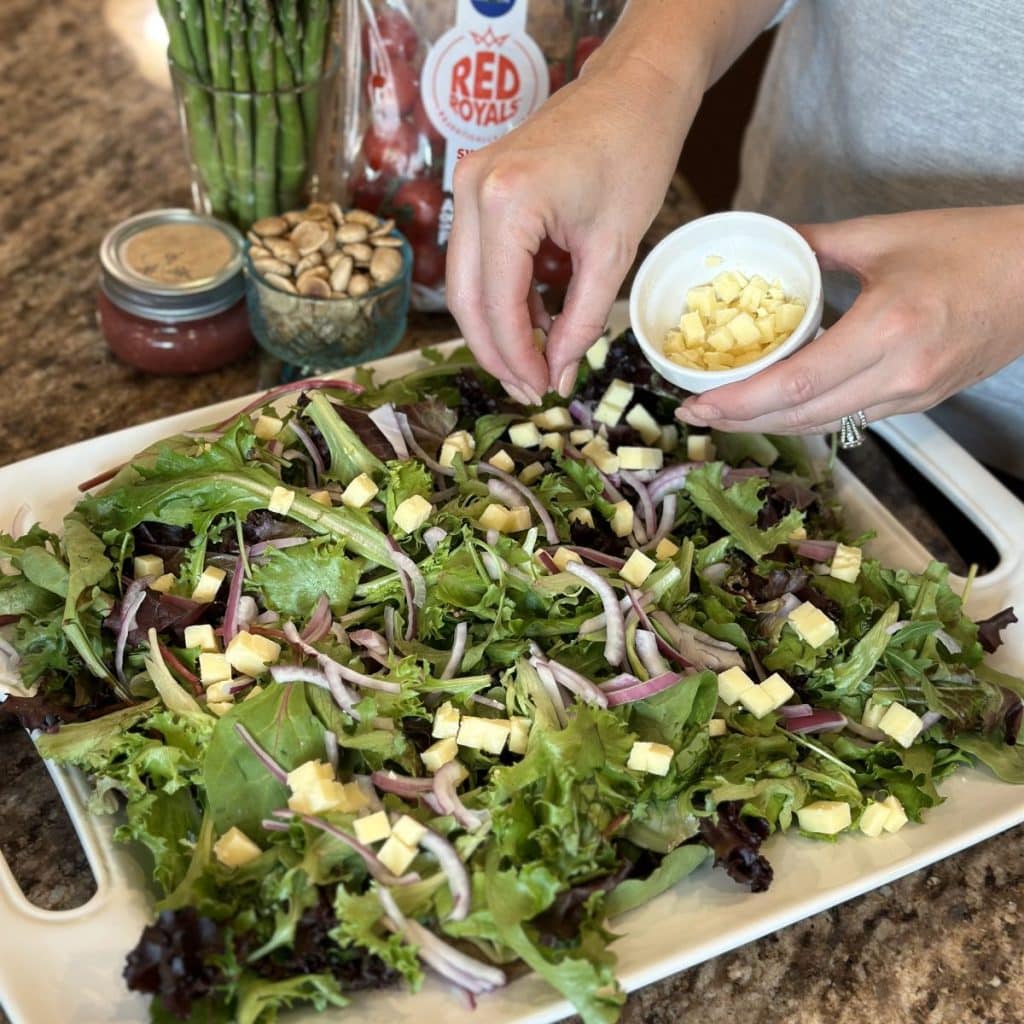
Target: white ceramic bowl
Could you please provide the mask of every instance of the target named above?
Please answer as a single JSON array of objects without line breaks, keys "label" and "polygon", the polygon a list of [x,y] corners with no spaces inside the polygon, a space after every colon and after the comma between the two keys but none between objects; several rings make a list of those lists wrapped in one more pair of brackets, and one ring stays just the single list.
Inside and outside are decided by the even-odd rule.
[{"label": "white ceramic bowl", "polygon": [[[639,268],[630,293],[629,308],[631,325],[646,358],[665,379],[696,394],[745,378],[788,356],[816,335],[823,313],[823,294],[820,268],[811,247],[791,226],[774,218],[754,212],[730,211],[695,219],[670,233],[650,253]],[[666,357],[662,348],[667,330],[677,327],[686,306],[687,289],[710,282],[717,274],[727,270],[739,270],[748,277],[758,274],[770,282],[778,279],[787,295],[806,303],[806,314],[791,335],[781,344],[760,359],[735,369],[701,371],[681,366]],[[718,256],[723,262],[712,267],[705,265],[705,257]]]}]

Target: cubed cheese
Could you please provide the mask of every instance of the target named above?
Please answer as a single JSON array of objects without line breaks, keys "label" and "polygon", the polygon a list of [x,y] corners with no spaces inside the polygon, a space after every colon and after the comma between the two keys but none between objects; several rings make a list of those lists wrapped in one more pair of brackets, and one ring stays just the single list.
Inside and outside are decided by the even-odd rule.
[{"label": "cubed cheese", "polygon": [[532,422],[541,430],[547,431],[568,430],[573,427],[573,419],[568,409],[563,406],[554,406],[531,416]]},{"label": "cubed cheese", "polygon": [[397,837],[392,834],[378,851],[378,858],[394,875],[401,876],[409,867],[417,855],[417,848],[408,846]]},{"label": "cubed cheese", "polygon": [[232,702],[222,701],[224,702],[208,702],[206,706],[208,710],[218,717],[222,717],[230,711],[234,706]]},{"label": "cubed cheese", "polygon": [[226,575],[225,571],[215,566],[210,566],[204,569],[192,593],[192,600],[201,603],[209,603],[213,601]]},{"label": "cubed cheese", "polygon": [[860,572],[862,560],[862,552],[860,548],[855,546],[848,546],[839,542],[830,565],[830,576],[851,583],[855,582]]},{"label": "cubed cheese", "polygon": [[511,456],[503,449],[495,453],[491,458],[487,460],[489,464],[507,473],[512,473],[515,468],[515,463]]},{"label": "cubed cheese", "polygon": [[566,571],[566,566],[571,562],[583,562],[581,556],[576,552],[563,547],[557,548],[552,557],[553,560],[560,571]]},{"label": "cubed cheese", "polygon": [[699,312],[695,311],[688,311],[680,319],[679,326],[685,342],[689,345],[694,343],[703,341],[706,335],[704,323]]},{"label": "cubed cheese", "polygon": [[458,732],[460,716],[459,710],[452,705],[450,701],[446,701],[440,705],[435,713],[432,730],[432,736],[438,738],[455,737]]},{"label": "cubed cheese", "polygon": [[428,771],[436,772],[445,764],[455,759],[458,752],[457,741],[455,737],[447,737],[439,740],[424,750],[421,754],[421,760]]},{"label": "cubed cheese", "polygon": [[677,448],[679,435],[675,425],[666,425],[661,427],[661,437],[658,445],[661,450],[666,453],[671,453]]},{"label": "cubed cheese", "polygon": [[393,519],[396,525],[407,533],[413,533],[425,523],[433,512],[433,507],[427,499],[418,494],[414,494],[400,503],[395,510]]},{"label": "cubed cheese", "polygon": [[342,493],[341,498],[342,504],[351,508],[362,508],[372,500],[378,493],[379,489],[370,476],[365,473],[361,473],[352,480]]},{"label": "cubed cheese", "polygon": [[729,330],[735,339],[738,346],[743,348],[753,345],[759,345],[761,338],[760,331],[749,313],[744,311],[737,314],[729,323]]},{"label": "cubed cheese", "polygon": [[145,577],[160,577],[164,572],[164,563],[161,557],[154,555],[142,555],[134,557],[133,562],[133,575],[135,579],[141,579]]},{"label": "cubed cheese", "polygon": [[295,492],[288,488],[279,485],[274,487],[271,493],[268,503],[268,510],[272,513],[282,515],[286,515],[290,510],[295,498]]},{"label": "cubed cheese", "polygon": [[426,833],[426,827],[409,815],[402,814],[392,826],[391,834],[410,848],[415,848]]},{"label": "cubed cheese", "polygon": [[511,722],[507,719],[493,719],[462,715],[457,736],[458,745],[482,750],[489,753],[498,754],[503,750],[511,731]]},{"label": "cubed cheese", "polygon": [[233,703],[234,697],[231,688],[233,684],[231,679],[212,683],[206,687],[206,696],[207,704],[226,703]]},{"label": "cubed cheese", "polygon": [[468,462],[472,457],[475,451],[475,439],[468,431],[460,430],[448,435],[442,444],[438,462],[443,466],[448,467],[452,466],[456,455],[460,456],[464,462]]},{"label": "cubed cheese", "polygon": [[176,581],[174,574],[169,573],[165,573],[149,584],[149,589],[161,593],[170,593]]},{"label": "cubed cheese", "polygon": [[525,754],[527,749],[530,731],[532,723],[529,718],[521,716],[511,716],[510,721],[510,733],[508,743],[509,752],[517,754]]},{"label": "cubed cheese", "polygon": [[671,747],[655,742],[637,741],[632,745],[626,766],[631,769],[661,776],[667,775],[675,753]]},{"label": "cubed cheese", "polygon": [[774,710],[775,706],[772,696],[760,685],[754,685],[740,692],[738,699],[740,704],[757,719],[761,719]]},{"label": "cubed cheese", "polygon": [[204,652],[199,655],[199,668],[200,680],[204,686],[231,679],[231,667],[224,654],[211,652]]},{"label": "cubed cheese", "polygon": [[579,523],[588,527],[594,528],[593,514],[589,508],[577,508],[570,511],[568,515],[568,519],[570,523]]},{"label": "cubed cheese", "polygon": [[791,531],[788,536],[788,540],[791,544],[806,540],[808,535],[805,526],[800,526]]},{"label": "cubed cheese", "polygon": [[261,440],[270,440],[276,437],[280,432],[283,425],[283,421],[276,417],[265,414],[261,414],[257,418],[254,425],[254,432],[256,437]]},{"label": "cubed cheese", "polygon": [[529,529],[532,524],[532,516],[529,508],[525,506],[519,506],[509,509],[500,504],[492,503],[485,508],[479,519],[479,525],[484,529],[489,530],[493,529],[503,533],[513,533]]},{"label": "cubed cheese", "polygon": [[678,553],[679,548],[674,542],[667,538],[663,538],[656,547],[655,552],[656,559],[665,560],[673,557]]},{"label": "cubed cheese", "polygon": [[755,686],[754,682],[740,666],[733,666],[719,673],[717,677],[719,698],[729,705],[734,705],[739,699],[742,694]]},{"label": "cubed cheese", "polygon": [[600,436],[596,436],[581,449],[581,453],[592,462],[602,473],[613,473],[618,471],[620,467],[619,456],[610,451],[606,439]]},{"label": "cubed cheese", "polygon": [[545,473],[544,465],[540,462],[532,462],[523,468],[518,475],[520,481],[527,485],[531,484]]},{"label": "cubed cheese", "polygon": [[726,735],[727,731],[727,724],[725,719],[721,718],[711,718],[708,723],[708,728],[709,736],[714,737],[720,737]]},{"label": "cubed cheese", "polygon": [[739,295],[743,286],[736,274],[730,271],[724,271],[715,277],[712,282],[715,294],[719,300],[725,303],[732,303]]},{"label": "cubed cheese", "polygon": [[333,767],[329,763],[311,759],[304,762],[288,773],[286,778],[289,788],[294,792],[299,791],[314,782],[324,780],[333,781],[335,777]]},{"label": "cubed cheese", "polygon": [[229,643],[225,651],[225,655],[230,665],[241,674],[256,677],[264,673],[268,665],[277,661],[281,652],[281,646],[272,639],[242,630]]},{"label": "cubed cheese", "polygon": [[603,369],[610,346],[610,336],[604,333],[596,342],[587,349],[585,356],[588,365],[593,369],[598,370]]},{"label": "cubed cheese", "polygon": [[634,521],[634,510],[627,500],[623,500],[615,503],[613,516],[610,522],[610,528],[617,537],[626,537],[632,532]]},{"label": "cubed cheese", "polygon": [[866,836],[877,837],[882,831],[890,813],[890,809],[880,802],[872,801],[864,808],[859,821],[859,828]]},{"label": "cubed cheese", "polygon": [[594,414],[594,420],[612,427],[617,424],[633,399],[634,387],[631,383],[616,378],[610,384],[599,402]]},{"label": "cubed cheese", "polygon": [[787,681],[777,673],[772,673],[758,687],[772,699],[772,710],[779,708],[794,696],[794,691]]},{"label": "cubed cheese", "polygon": [[522,448],[535,448],[540,446],[540,433],[534,422],[524,422],[511,425],[508,429],[508,435],[512,444]]},{"label": "cubed cheese", "polygon": [[570,443],[576,446],[582,445],[587,443],[593,439],[595,435],[593,430],[589,428],[581,428],[570,431],[569,436]]},{"label": "cubed cheese", "polygon": [[346,809],[345,787],[334,779],[315,778],[298,789],[294,789],[288,801],[288,806],[291,810],[304,814],[320,814],[331,811]]},{"label": "cubed cheese", "polygon": [[921,718],[908,708],[899,702],[893,702],[888,707],[878,723],[878,728],[905,748],[909,748],[913,743],[924,727]]},{"label": "cubed cheese", "polygon": [[184,643],[187,648],[197,648],[201,651],[210,652],[215,652],[219,650],[219,645],[212,625],[206,624],[185,626],[184,635]]},{"label": "cubed cheese", "polygon": [[717,255],[710,254],[704,257],[704,266],[709,268],[717,266],[723,262],[723,258]]},{"label": "cubed cheese", "polygon": [[713,461],[715,457],[715,447],[710,435],[689,433],[687,437],[687,458],[692,461]]},{"label": "cubed cheese", "polygon": [[213,845],[213,853],[218,861],[228,867],[234,868],[243,866],[260,856],[262,852],[258,845],[254,842],[243,832],[234,825],[222,835],[218,839]]},{"label": "cubed cheese", "polygon": [[883,803],[887,813],[886,819],[883,824],[883,828],[890,833],[894,833],[900,830],[908,821],[908,817],[902,804],[896,796],[890,794]]},{"label": "cubed cheese", "polygon": [[642,405],[636,404],[630,409],[625,418],[626,423],[635,429],[640,435],[645,444],[649,445],[657,443],[661,436],[661,427],[646,409]]},{"label": "cubed cheese", "polygon": [[687,290],[687,306],[689,311],[697,312],[706,319],[710,319],[716,306],[715,291],[711,285],[703,285]]},{"label": "cubed cheese", "polygon": [[617,451],[620,470],[659,470],[663,467],[664,453],[658,448],[632,446],[620,446]]},{"label": "cubed cheese", "polygon": [[803,640],[812,647],[819,648],[837,634],[836,624],[823,612],[814,605],[808,602],[803,602],[790,613],[787,620]]},{"label": "cubed cheese", "polygon": [[392,831],[390,822],[386,811],[381,810],[365,816],[356,818],[353,823],[353,830],[356,838],[365,846],[388,838]]},{"label": "cubed cheese", "polygon": [[795,330],[803,318],[805,311],[805,306],[800,303],[783,302],[776,311],[776,329],[777,333],[785,332],[790,333]]},{"label": "cubed cheese", "polygon": [[865,705],[861,720],[863,725],[869,728],[878,728],[880,722],[886,711],[886,706],[869,698]]},{"label": "cubed cheese", "polygon": [[834,835],[849,827],[852,820],[850,807],[847,803],[838,801],[816,801],[797,810],[797,815],[800,827],[806,831],[826,835]]},{"label": "cubed cheese", "polygon": [[328,508],[332,507],[333,504],[330,492],[326,490],[318,490],[310,492],[309,497],[313,502]]},{"label": "cubed cheese", "polygon": [[565,444],[565,435],[555,432],[541,434],[541,448],[548,449],[560,453],[563,451]]},{"label": "cubed cheese", "polygon": [[656,562],[640,551],[635,549],[619,571],[620,578],[638,588],[644,583],[650,574],[656,567]]}]

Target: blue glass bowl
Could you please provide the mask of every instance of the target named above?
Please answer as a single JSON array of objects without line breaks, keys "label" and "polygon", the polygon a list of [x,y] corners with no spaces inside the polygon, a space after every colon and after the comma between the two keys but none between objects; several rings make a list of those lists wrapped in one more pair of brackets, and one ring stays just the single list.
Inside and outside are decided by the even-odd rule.
[{"label": "blue glass bowl", "polygon": [[402,268],[395,278],[359,297],[321,298],[296,295],[270,283],[254,268],[247,244],[245,257],[246,298],[252,332],[261,348],[285,363],[311,374],[364,363],[388,355],[394,351],[406,330],[413,252],[404,237],[395,232],[401,243]]}]

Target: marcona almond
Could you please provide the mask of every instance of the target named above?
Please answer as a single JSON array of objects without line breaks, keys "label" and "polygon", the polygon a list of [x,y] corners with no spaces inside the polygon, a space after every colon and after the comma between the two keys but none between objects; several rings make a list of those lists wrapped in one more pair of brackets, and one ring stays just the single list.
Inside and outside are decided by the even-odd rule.
[{"label": "marcona almond", "polygon": [[276,237],[270,237],[266,239],[266,246],[271,252],[275,258],[289,264],[294,265],[298,263],[300,254],[296,247],[290,240]]},{"label": "marcona almond", "polygon": [[319,221],[307,220],[296,226],[291,233],[290,239],[299,252],[300,256],[306,256],[318,250],[328,237],[327,228]]},{"label": "marcona almond", "polygon": [[345,220],[351,222],[360,223],[366,226],[372,230],[377,227],[379,220],[377,216],[367,211],[356,209],[345,211]]},{"label": "marcona almond", "polygon": [[396,235],[390,234],[383,236],[371,236],[371,240],[373,245],[378,248],[400,249],[402,245],[402,239]]},{"label": "marcona almond", "polygon": [[302,257],[295,266],[294,273],[297,278],[308,270],[323,264],[323,257],[318,250]]},{"label": "marcona almond", "polygon": [[265,248],[262,244],[257,244],[255,243],[251,245],[249,252],[253,261],[270,259],[273,258],[269,250]]},{"label": "marcona almond", "polygon": [[378,236],[386,235],[393,231],[396,224],[392,218],[379,223],[377,227],[372,230],[372,235],[375,240]]},{"label": "marcona almond", "polygon": [[325,262],[328,268],[333,271],[341,261],[350,258],[340,251],[336,251],[327,256]]},{"label": "marcona almond", "polygon": [[277,216],[272,216],[259,219],[251,225],[251,230],[258,235],[265,237],[274,237],[284,235],[288,229],[288,223],[283,217]]},{"label": "marcona almond", "polygon": [[351,243],[343,246],[342,251],[353,258],[358,265],[368,265],[373,256],[374,249],[369,243]]},{"label": "marcona almond", "polygon": [[341,244],[358,243],[365,242],[369,234],[368,226],[357,222],[350,222],[341,225],[337,230],[335,235],[337,242]]},{"label": "marcona almond", "polygon": [[307,219],[323,220],[330,216],[328,207],[325,203],[313,202],[305,209],[305,215]]},{"label": "marcona almond", "polygon": [[297,282],[298,293],[306,297],[329,298],[331,291],[329,284],[324,278],[316,274],[315,270],[304,275]]},{"label": "marcona almond", "polygon": [[286,277],[291,275],[292,269],[289,264],[271,257],[264,259],[253,259],[253,265],[258,272],[265,275],[270,274],[282,275]]},{"label": "marcona almond", "polygon": [[340,226],[344,221],[344,213],[339,204],[335,202],[331,202],[328,207],[331,218],[332,217],[336,224]]},{"label": "marcona almond", "polygon": [[290,227],[294,227],[304,220],[304,211],[295,210],[291,210],[281,215]]},{"label": "marcona almond", "polygon": [[338,254],[340,258],[338,263],[332,269],[330,280],[332,290],[339,292],[344,292],[348,288],[350,280],[352,276],[354,262],[351,257],[342,254]]},{"label": "marcona almond", "polygon": [[277,274],[270,273],[265,275],[265,281],[269,284],[284,291],[297,295],[297,290],[292,281],[287,278]]},{"label": "marcona almond", "polygon": [[402,258],[400,252],[395,249],[387,248],[378,248],[373,254],[369,268],[371,277],[378,283],[386,283],[398,275],[402,266]]},{"label": "marcona almond", "polygon": [[361,274],[353,274],[348,285],[348,294],[354,297],[359,297],[364,295],[371,290],[372,284],[371,278],[368,275],[360,273]]}]

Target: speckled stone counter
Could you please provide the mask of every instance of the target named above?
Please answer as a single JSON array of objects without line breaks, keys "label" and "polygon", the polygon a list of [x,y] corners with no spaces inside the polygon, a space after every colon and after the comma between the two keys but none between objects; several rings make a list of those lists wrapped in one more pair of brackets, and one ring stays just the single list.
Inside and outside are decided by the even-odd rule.
[{"label": "speckled stone counter", "polygon": [[[252,390],[261,380],[257,356],[222,371],[186,380],[148,377],[115,362],[103,344],[94,320],[95,252],[109,226],[142,208],[188,204],[187,178],[172,101],[157,72],[136,56],[152,0],[61,0],[3,0],[0,11],[0,258],[4,290],[0,305],[0,465],[74,441]],[[1024,849],[1019,828],[849,903],[646,988],[630,996],[623,1017],[627,1024],[759,1024],[766,1020],[790,1024],[896,1022],[911,1024],[1013,1024],[1024,1019]],[[31,900],[50,909],[78,905],[91,893],[90,876],[42,767],[23,735],[0,729],[0,846]],[[875,492],[885,493],[922,532],[929,528],[885,465],[865,459]],[[448,317],[414,317],[408,343],[443,340],[455,331]],[[684,186],[675,187],[654,234],[692,212]]]}]

